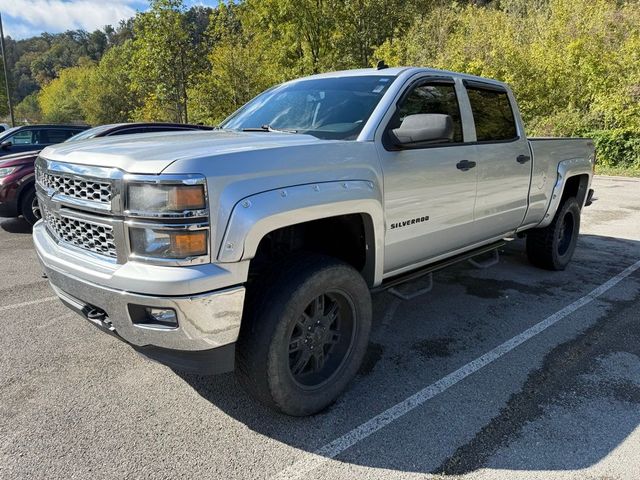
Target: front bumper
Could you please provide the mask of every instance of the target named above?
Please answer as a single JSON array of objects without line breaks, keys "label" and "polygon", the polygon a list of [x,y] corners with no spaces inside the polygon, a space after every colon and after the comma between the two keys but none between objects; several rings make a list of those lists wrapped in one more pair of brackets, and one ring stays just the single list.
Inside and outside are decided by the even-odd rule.
[{"label": "front bumper", "polygon": [[[60,248],[47,233],[43,224],[39,222],[34,229],[34,242],[39,259],[53,289],[64,304],[103,329],[115,334],[136,347],[156,347],[167,350],[198,352],[233,344],[237,340],[240,328],[245,292],[244,286],[234,286],[192,295],[169,295],[131,292],[123,289],[109,287],[78,277],[82,271],[79,267],[74,271],[68,264],[56,263],[59,258],[55,251]],[[167,327],[162,325],[134,323],[130,310],[131,305],[160,308],[171,308],[177,313],[178,328]],[[106,317],[99,319],[89,318],[88,312],[96,309],[103,311]],[[184,290],[184,285],[176,286],[175,291]],[[177,271],[176,278],[181,278]],[[176,271],[182,268],[174,267]]]}]

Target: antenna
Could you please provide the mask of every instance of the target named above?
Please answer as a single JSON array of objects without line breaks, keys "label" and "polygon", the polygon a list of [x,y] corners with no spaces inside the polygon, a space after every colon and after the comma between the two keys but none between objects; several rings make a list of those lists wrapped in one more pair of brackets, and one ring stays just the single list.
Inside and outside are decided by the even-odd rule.
[{"label": "antenna", "polygon": [[381,70],[389,68],[389,67],[385,62],[384,60],[381,60],[377,62],[376,68],[377,70]]}]

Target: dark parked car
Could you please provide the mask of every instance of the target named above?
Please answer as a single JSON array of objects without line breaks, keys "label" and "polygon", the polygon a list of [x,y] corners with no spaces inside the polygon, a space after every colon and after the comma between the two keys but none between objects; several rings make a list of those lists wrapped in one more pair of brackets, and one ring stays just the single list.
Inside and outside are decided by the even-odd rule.
[{"label": "dark parked car", "polygon": [[0,157],[16,153],[26,152],[36,150],[41,150],[47,146],[63,142],[75,135],[88,129],[88,126],[74,125],[29,125],[10,128],[0,133]]},{"label": "dark parked car", "polygon": [[[22,215],[28,223],[34,224],[40,217],[34,185],[34,163],[40,151],[50,144],[32,144],[27,152],[4,156],[0,160],[0,217],[16,217]],[[108,136],[173,131],[211,130],[212,127],[200,125],[160,123],[125,123],[119,124],[103,125],[88,129],[88,127],[61,127],[61,129],[77,128],[74,133],[63,138],[51,136],[47,138],[61,138],[56,143],[60,143],[64,141],[75,141]],[[14,132],[19,133],[19,129],[29,128],[56,129],[52,126],[35,126],[31,127],[19,127],[0,134],[0,142],[6,133],[13,138]]]}]

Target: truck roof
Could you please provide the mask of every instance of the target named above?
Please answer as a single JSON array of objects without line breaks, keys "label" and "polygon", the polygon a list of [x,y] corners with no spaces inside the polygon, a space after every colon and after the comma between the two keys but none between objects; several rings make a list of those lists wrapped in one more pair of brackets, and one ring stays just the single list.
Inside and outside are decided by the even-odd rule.
[{"label": "truck roof", "polygon": [[503,86],[508,86],[503,82],[493,79],[462,73],[423,67],[405,67],[392,67],[381,69],[374,68],[345,70],[323,73],[292,80],[291,82],[302,81],[309,79],[329,78],[355,76],[388,76],[397,77],[403,74],[412,75],[416,73],[427,73],[437,75],[443,75],[465,79],[480,81],[487,83],[491,83]]}]

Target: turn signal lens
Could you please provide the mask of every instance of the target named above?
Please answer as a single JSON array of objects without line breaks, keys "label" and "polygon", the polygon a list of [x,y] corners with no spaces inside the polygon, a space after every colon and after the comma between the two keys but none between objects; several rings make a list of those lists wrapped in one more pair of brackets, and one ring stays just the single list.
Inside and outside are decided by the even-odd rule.
[{"label": "turn signal lens", "polygon": [[184,210],[188,210],[205,209],[205,202],[204,189],[202,185],[190,185],[188,186],[184,186],[174,187],[169,190],[169,209],[177,211]]},{"label": "turn signal lens", "polygon": [[194,185],[138,184],[134,183],[129,185],[127,205],[130,212],[141,213],[152,213],[161,214],[175,212],[179,213],[191,210],[204,210],[206,207],[206,199],[204,185],[200,184]]},{"label": "turn signal lens", "polygon": [[171,237],[171,245],[173,253],[178,257],[186,257],[202,255],[206,254],[207,250],[207,231],[196,231],[198,232],[174,233]]},{"label": "turn signal lens", "polygon": [[146,228],[130,228],[131,252],[138,256],[165,259],[182,259],[205,255],[209,252],[207,242],[208,234],[207,230],[187,231],[176,231],[160,229]]}]

